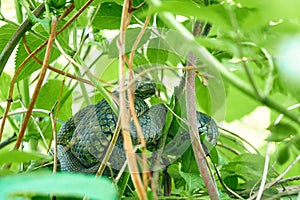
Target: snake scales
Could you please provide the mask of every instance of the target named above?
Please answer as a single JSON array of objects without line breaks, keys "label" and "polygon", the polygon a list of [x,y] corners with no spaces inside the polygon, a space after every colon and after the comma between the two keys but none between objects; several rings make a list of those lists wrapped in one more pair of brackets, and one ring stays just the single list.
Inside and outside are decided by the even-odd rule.
[{"label": "snake scales", "polygon": [[[78,112],[64,124],[60,129],[57,136],[57,152],[62,171],[80,172],[87,173],[95,173],[98,169],[108,147],[117,124],[117,117],[106,100],[102,100],[94,105],[89,105]],[[152,82],[136,82],[135,97],[135,108],[143,133],[146,144],[149,145],[156,142],[162,136],[162,132],[166,119],[167,108],[160,103],[149,108],[147,104],[144,100],[154,94],[157,86]],[[217,124],[208,116],[197,111],[198,129],[200,133],[206,132],[208,141],[215,144],[218,136]],[[109,162],[115,170],[119,170],[125,162],[126,158],[123,148],[123,139],[120,135],[117,140],[116,145],[110,157]],[[140,140],[133,122],[130,122],[130,133],[134,145],[138,145]],[[114,95],[118,96],[118,92],[114,92]]]}]

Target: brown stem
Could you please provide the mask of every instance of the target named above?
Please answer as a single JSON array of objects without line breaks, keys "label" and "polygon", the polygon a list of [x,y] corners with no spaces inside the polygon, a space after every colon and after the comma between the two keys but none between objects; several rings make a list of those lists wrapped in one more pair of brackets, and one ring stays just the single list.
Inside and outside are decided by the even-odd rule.
[{"label": "brown stem", "polygon": [[[205,153],[200,142],[200,138],[197,129],[197,118],[196,114],[195,93],[195,76],[196,78],[195,70],[190,70],[186,72],[186,80],[185,84],[186,90],[186,107],[187,119],[189,123],[189,132],[194,153],[196,162],[199,170],[209,194],[210,198],[214,200],[218,200],[219,198],[218,191],[216,185],[208,167],[208,162],[207,162]],[[197,62],[197,56],[191,52],[190,52],[188,56],[188,66],[196,66]],[[202,27],[200,22],[196,22],[193,33],[194,36],[199,36],[202,31]]]},{"label": "brown stem", "polygon": [[[142,174],[144,187],[145,191],[148,184],[148,177],[147,172],[149,171],[147,166],[146,147],[146,142],[145,142],[141,126],[140,126],[134,105],[134,90],[132,86],[129,86],[128,91],[129,107],[131,115],[133,119],[134,124],[136,128],[137,134],[140,139],[141,146],[142,150],[142,163],[143,169],[144,169]],[[147,16],[146,20],[143,27],[140,32],[135,41],[131,50],[129,59],[128,64],[129,71],[130,77],[129,75],[128,83],[130,80],[131,82],[134,77],[134,73],[132,67],[134,56],[135,51],[142,37],[146,30],[148,24],[150,20],[150,16]]]},{"label": "brown stem", "polygon": [[130,119],[128,109],[127,111],[125,92],[127,92],[123,90],[125,87],[125,60],[126,62],[125,50],[126,32],[128,21],[128,13],[129,9],[132,4],[132,0],[125,0],[123,6],[122,16],[121,20],[120,35],[118,42],[119,52],[119,82],[121,90],[119,95],[120,101],[120,110],[121,126],[122,134],[124,141],[124,148],[128,162],[128,165],[133,183],[136,189],[139,199],[147,199],[146,191],[139,175],[138,167],[136,161],[136,156],[133,151],[133,147],[130,135],[130,128],[129,123]]},{"label": "brown stem", "polygon": [[29,105],[28,110],[25,115],[23,123],[21,127],[20,132],[15,145],[14,144],[14,149],[19,149],[21,143],[31,114],[36,100],[40,89],[42,85],[47,69],[48,64],[50,59],[51,52],[56,33],[57,21],[56,17],[53,17],[52,20],[50,37],[49,38],[47,46],[44,60],[36,87],[32,96],[31,101]]}]

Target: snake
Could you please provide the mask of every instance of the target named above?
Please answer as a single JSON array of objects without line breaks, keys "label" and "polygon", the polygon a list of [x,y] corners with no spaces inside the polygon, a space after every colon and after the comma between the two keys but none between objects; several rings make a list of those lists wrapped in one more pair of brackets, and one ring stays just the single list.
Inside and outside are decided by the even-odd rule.
[{"label": "snake", "polygon": [[[57,156],[61,167],[61,171],[74,172],[79,172],[91,174],[96,173],[103,159],[111,140],[117,125],[118,118],[105,98],[97,103],[90,105],[80,110],[63,124],[57,134]],[[166,122],[167,109],[164,104],[159,104],[149,107],[145,100],[156,93],[156,84],[150,81],[137,81],[135,85],[134,100],[134,106],[146,145],[155,145],[162,136],[164,126]],[[216,124],[212,118],[201,112],[197,112],[198,130],[200,134],[206,133],[208,142],[215,144],[218,137],[218,130]],[[123,138],[120,134],[117,139],[115,146],[108,162],[116,170],[120,170],[126,160],[126,157],[123,145]],[[130,134],[133,145],[139,145],[141,142],[134,124],[133,119],[130,123]],[[117,98],[119,93],[115,91],[113,93]]]}]

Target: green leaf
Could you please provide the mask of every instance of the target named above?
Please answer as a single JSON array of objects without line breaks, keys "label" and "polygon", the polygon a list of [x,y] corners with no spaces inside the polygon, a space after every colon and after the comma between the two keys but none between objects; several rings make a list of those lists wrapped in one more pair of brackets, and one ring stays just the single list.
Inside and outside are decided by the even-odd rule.
[{"label": "green leaf", "polygon": [[[189,0],[184,0],[160,1],[160,3],[157,3],[157,1],[152,0],[148,2],[151,4],[150,10],[152,13],[159,12],[170,12],[174,14],[175,15],[180,15],[188,17],[193,16],[202,20],[204,20],[223,28],[227,30],[231,29],[231,25],[229,13],[226,8],[224,4],[212,5],[204,7],[201,7],[197,5],[193,2]],[[244,15],[248,15],[247,8],[242,8],[234,7],[237,11],[239,16],[238,19]]]},{"label": "green leaf", "polygon": [[95,28],[100,29],[109,29],[107,30],[119,29],[120,27],[121,18],[122,12],[122,6],[112,2],[108,3],[103,3],[100,8],[93,21],[92,24]]},{"label": "green leaf", "polygon": [[253,111],[258,105],[258,103],[254,100],[248,96],[238,89],[232,86],[229,86],[226,98],[226,121],[230,122],[234,120],[239,119]]},{"label": "green leaf", "polygon": [[[18,41],[13,42],[11,41],[10,40],[14,33],[17,29],[17,27],[9,24],[7,24],[0,27],[0,75],[1,75],[6,64],[8,60],[11,55],[12,51],[14,50],[15,46]],[[7,47],[5,52],[3,52],[3,51],[5,47],[9,41],[10,41],[10,43]],[[0,4],[0,10],[1,8],[1,2]],[[2,15],[1,18],[3,17]]]},{"label": "green leaf", "polygon": [[96,66],[98,66],[96,70],[99,75],[100,78],[104,80],[109,81],[117,80],[119,76],[119,72],[115,70],[118,68],[118,62],[120,62],[116,59],[112,59],[110,58],[106,55],[103,55],[96,64]]},{"label": "green leaf", "polygon": [[0,77],[0,100],[5,101],[7,100],[9,92],[11,80],[12,79],[7,73],[3,72]]},{"label": "green leaf", "polygon": [[43,159],[47,158],[48,157],[44,155],[39,153],[31,152],[27,152],[15,150],[11,151],[0,151],[0,165],[8,163],[22,163],[27,161]]},{"label": "green leaf", "polygon": [[[52,80],[54,79],[50,80],[44,85],[42,87],[40,90],[36,103],[36,107],[42,109],[51,110],[58,101],[64,99],[64,102],[61,102],[59,111],[58,116],[59,119],[65,120],[71,117],[72,115],[72,99],[71,97],[67,98],[68,99],[62,98],[66,95],[72,95],[68,92],[69,90],[66,86],[62,84],[62,81],[58,80]],[[63,91],[61,97],[61,90]]]},{"label": "green leaf", "polygon": [[195,90],[196,96],[197,102],[196,100],[197,106],[197,110],[200,110],[205,112],[206,113],[213,113],[211,112],[212,108],[212,105],[211,100],[212,100],[209,92],[209,88],[203,85],[199,78],[196,78],[195,81]]},{"label": "green leaf", "polygon": [[227,176],[224,180],[224,181],[229,188],[233,189],[237,189],[238,183],[238,176],[234,175],[232,176]]},{"label": "green leaf", "polygon": [[221,172],[224,179],[229,176],[236,176],[240,177],[247,182],[251,183],[249,184],[254,184],[256,181],[260,179],[262,174],[264,163],[264,159],[261,155],[252,154],[244,153],[246,154],[241,154],[237,156],[230,162],[222,166]]},{"label": "green leaf", "polygon": [[279,149],[278,154],[277,160],[279,164],[283,165],[285,163],[289,160],[290,156],[290,150],[289,152],[290,146],[284,144],[284,146],[283,147]]},{"label": "green leaf", "polygon": [[[119,5],[122,5],[123,4],[123,0],[94,0],[91,5],[93,6],[97,6],[102,3],[109,2],[113,2]],[[78,10],[89,0],[74,0],[74,2],[76,10]]]},{"label": "green leaf", "polygon": [[179,173],[184,180],[185,180],[187,185],[188,185],[189,191],[189,192],[193,192],[196,189],[202,188],[204,187],[204,183],[200,175],[198,174],[192,173],[188,173],[182,172],[180,166],[179,169]]},{"label": "green leaf", "polygon": [[247,30],[248,30],[255,27],[256,28],[263,25],[267,25],[271,21],[277,21],[281,19],[295,18],[299,18],[300,16],[299,12],[297,8],[300,6],[300,2],[299,1],[291,0],[282,1],[278,0],[275,0],[271,3],[267,1],[259,1],[251,5],[251,11],[252,10],[251,14],[244,18],[242,26],[242,29]]},{"label": "green leaf", "polygon": [[266,138],[267,141],[279,142],[284,140],[284,139],[288,138],[292,135],[297,135],[297,131],[292,125],[285,123],[280,123],[276,125],[272,125],[268,127],[268,131],[269,129],[271,131],[271,135]]},{"label": "green leaf", "polygon": [[162,39],[158,38],[154,38],[149,41],[149,43],[147,51],[147,56],[150,62],[153,63],[162,63],[162,64],[166,63],[168,59],[168,54],[170,53],[166,50],[168,49],[166,45]]},{"label": "green leaf", "polygon": [[82,174],[76,174],[58,173],[54,174],[50,172],[43,171],[41,172],[27,173],[10,176],[2,177],[0,180],[0,199],[15,199],[15,197],[20,197],[17,199],[27,199],[26,196],[29,195],[53,195],[75,197],[82,197],[86,196],[89,198],[98,199],[96,200],[105,199],[116,199],[117,195],[116,188],[112,184],[112,183],[105,178],[95,178],[94,176],[90,176]]},{"label": "green leaf", "polygon": [[[17,27],[10,24],[6,24],[0,27],[0,52],[2,52],[2,51],[14,33],[17,29]],[[1,57],[0,59],[2,59]]]},{"label": "green leaf", "polygon": [[297,136],[293,138],[293,143],[295,147],[299,150],[300,150],[300,136]]}]

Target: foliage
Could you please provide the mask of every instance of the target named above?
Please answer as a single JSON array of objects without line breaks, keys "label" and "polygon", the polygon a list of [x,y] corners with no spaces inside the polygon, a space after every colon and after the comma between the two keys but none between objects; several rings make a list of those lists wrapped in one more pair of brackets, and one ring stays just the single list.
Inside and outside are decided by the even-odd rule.
[{"label": "foliage", "polygon": [[[265,170],[267,184],[281,175],[288,166],[299,160],[300,147],[299,104],[300,99],[299,58],[294,52],[299,52],[299,2],[295,0],[251,1],[240,0],[224,1],[177,0],[153,1],[133,0],[132,16],[126,31],[125,54],[128,59],[140,32],[146,30],[136,47],[132,66],[136,77],[155,80],[158,90],[157,95],[149,100],[150,105],[165,102],[178,115],[168,116],[166,144],[172,141],[183,142],[176,136],[185,129],[180,127],[184,114],[185,101],[180,98],[180,82],[186,71],[182,66],[193,67],[188,64],[188,56],[191,52],[197,57],[196,100],[197,109],[210,115],[223,126],[217,147],[211,149],[209,165],[213,173],[221,199],[237,198],[237,194],[243,198],[247,198],[257,192]],[[118,0],[95,0],[85,8],[89,0],[59,1],[46,1],[45,13],[38,18],[33,16],[31,10],[39,6],[39,0],[15,1],[15,10],[20,20],[26,13],[31,28],[22,38],[15,48],[14,71],[7,70],[10,64],[0,61],[0,116],[4,115],[7,100],[13,99],[1,140],[9,143],[0,147],[0,192],[2,198],[12,199],[16,195],[31,199],[39,198],[39,195],[59,195],[98,198],[102,195],[112,195],[106,198],[115,198],[115,189],[104,180],[76,174],[52,174],[38,171],[46,166],[52,168],[53,164],[48,152],[52,148],[53,130],[57,131],[61,125],[81,108],[105,98],[110,101],[108,92],[116,88],[119,75],[118,67],[120,46],[118,38],[124,1]],[[208,192],[198,170],[192,149],[186,147],[170,164],[168,168],[160,170],[160,180],[156,183],[161,183],[159,194],[169,187],[171,196],[175,198],[208,198]],[[29,54],[41,46],[49,38],[51,16],[63,17],[59,18],[56,40],[52,49],[47,74],[40,89],[23,140],[22,150],[8,151],[13,147],[16,137],[10,137],[13,132],[19,133],[23,121],[37,83],[38,75],[46,54],[45,46],[23,65]],[[299,162],[263,193],[264,197],[276,198],[288,195],[292,198],[296,198],[298,192],[286,193],[282,192],[282,187],[291,188],[299,188],[299,171]],[[0,28],[0,59],[8,58],[5,45],[19,33],[22,21],[15,22],[11,19],[5,18],[5,10],[1,6],[0,19],[5,23]],[[119,189],[124,198],[137,197],[137,191],[129,180],[125,190]],[[248,118],[263,106],[268,113],[260,112],[261,118],[267,120],[264,127],[258,126],[253,118]],[[235,133],[228,130],[227,125],[246,121],[248,125]],[[194,37],[192,33],[196,19],[204,26],[200,37]],[[258,129],[250,142],[243,131],[248,128]],[[147,190],[149,199],[155,197],[150,185]],[[143,29],[147,16],[150,16],[149,24]],[[166,145],[166,152],[172,153],[170,146]],[[269,152],[268,143],[273,143],[273,148]],[[24,185],[25,180],[29,180],[30,184]],[[12,94],[9,93],[10,87],[14,89]],[[268,160],[268,169],[264,164]],[[17,74],[21,66],[22,70]]]}]

